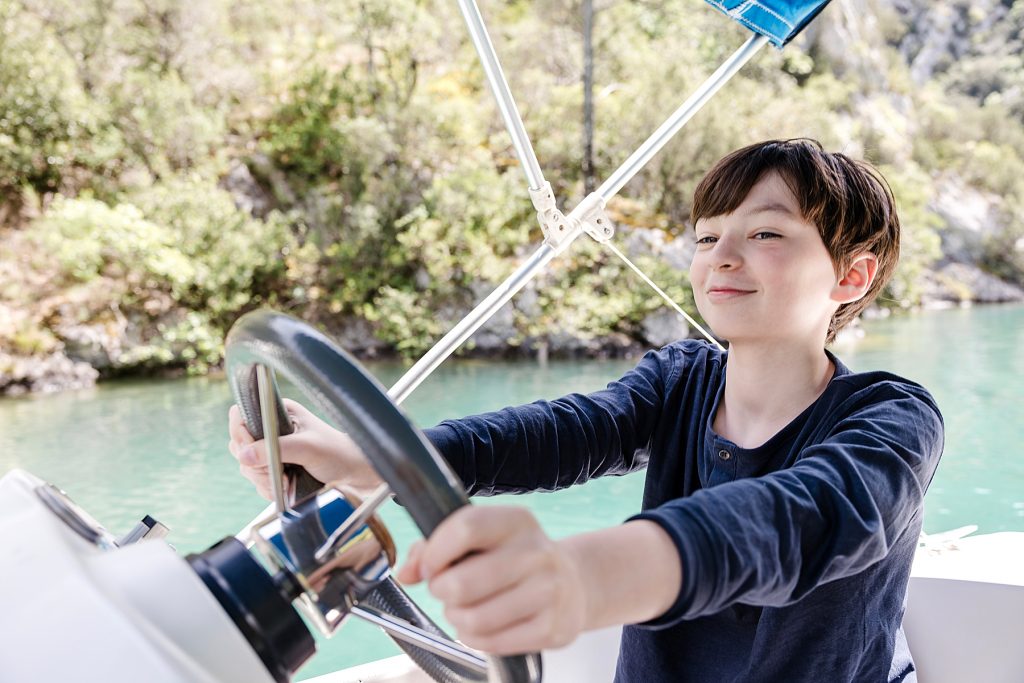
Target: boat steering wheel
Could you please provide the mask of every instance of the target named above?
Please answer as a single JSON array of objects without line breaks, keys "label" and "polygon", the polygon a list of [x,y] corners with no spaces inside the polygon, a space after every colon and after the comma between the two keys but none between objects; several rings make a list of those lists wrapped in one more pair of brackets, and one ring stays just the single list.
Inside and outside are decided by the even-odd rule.
[{"label": "boat steering wheel", "polygon": [[[350,435],[411,517],[425,538],[450,514],[469,502],[463,486],[439,453],[388,396],[384,388],[349,355],[329,339],[299,319],[271,311],[255,311],[237,320],[226,339],[226,370],[232,391],[250,433],[257,439],[264,437],[257,372],[261,365],[282,376],[300,389],[328,422]],[[437,648],[429,650],[396,637],[396,643],[438,683],[460,683],[485,680],[503,683],[535,683],[541,680],[541,662],[539,654],[486,658],[486,672],[474,671],[440,654]],[[366,603],[440,637],[462,650],[420,610],[389,575],[364,597]],[[291,473],[298,480],[298,498],[314,492],[323,486],[302,469]],[[291,424],[274,386],[272,402],[281,434],[291,433]]]}]

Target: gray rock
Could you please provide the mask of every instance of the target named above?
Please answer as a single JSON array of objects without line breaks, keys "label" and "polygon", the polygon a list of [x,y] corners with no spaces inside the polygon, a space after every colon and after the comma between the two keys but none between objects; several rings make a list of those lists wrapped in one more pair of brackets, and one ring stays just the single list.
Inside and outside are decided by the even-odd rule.
[{"label": "gray rock", "polygon": [[72,361],[60,351],[41,357],[20,357],[0,353],[0,395],[19,395],[29,392],[46,393],[90,387],[94,384],[100,373],[86,363]]},{"label": "gray rock", "polygon": [[104,370],[115,366],[123,351],[123,336],[111,335],[108,327],[102,324],[75,325],[70,324],[61,324],[54,329],[55,333],[62,339],[65,347],[64,352],[69,359],[75,362],[83,362],[98,370]]},{"label": "gray rock", "polygon": [[906,23],[908,30],[899,42],[899,49],[910,66],[910,73],[915,83],[922,84],[945,72],[964,57],[985,49],[985,45],[979,45],[977,37],[986,33],[994,24],[1003,20],[1009,10],[1007,4],[994,0],[956,0],[952,2],[936,3],[929,0],[897,0],[892,6]]},{"label": "gray rock", "polygon": [[864,45],[881,44],[881,29],[875,12],[864,11],[862,0],[838,0],[816,20],[812,22],[797,40],[809,50],[819,53],[827,59],[831,69],[839,77],[854,75],[858,78],[878,82],[884,87],[887,71],[884,57],[876,51],[863,49]]},{"label": "gray rock", "polygon": [[512,302],[515,308],[528,318],[532,319],[537,317],[541,314],[541,310],[538,293],[535,284],[531,281],[513,298]]},{"label": "gray rock", "polygon": [[625,226],[621,226],[617,234],[619,243],[623,246],[622,250],[628,258],[634,261],[643,257],[655,257],[666,263],[674,269],[682,271],[688,271],[696,246],[693,231],[689,230],[678,236],[674,236],[661,229]]},{"label": "gray rock", "polygon": [[593,355],[601,346],[600,341],[592,338],[580,336],[564,330],[551,330],[547,336],[547,343],[553,355],[569,356],[576,355]]},{"label": "gray rock", "polygon": [[696,247],[695,235],[692,230],[687,230],[682,234],[669,241],[665,241],[660,257],[663,261],[676,270],[688,273]]},{"label": "gray rock", "polygon": [[425,268],[421,266],[416,271],[414,274],[414,283],[417,289],[421,291],[424,291],[428,289],[432,283],[431,276],[429,272]]},{"label": "gray rock", "polygon": [[228,173],[220,182],[220,186],[230,194],[237,208],[247,212],[256,217],[263,218],[268,214],[273,205],[272,197],[255,179],[246,164],[236,159],[231,161]]},{"label": "gray rock", "polygon": [[983,258],[985,238],[1005,229],[1001,197],[988,193],[984,193],[969,186],[956,176],[946,176],[936,183],[936,193],[929,203],[929,208],[942,219],[945,225],[939,232],[942,243],[943,261],[959,263],[977,262]]},{"label": "gray rock", "polygon": [[599,357],[609,357],[620,358],[640,355],[644,350],[643,346],[624,333],[614,332],[599,338],[599,350],[596,355]]},{"label": "gray rock", "polygon": [[924,305],[929,308],[940,308],[945,306],[972,303],[999,303],[1024,301],[1024,288],[1005,282],[973,265],[961,263],[949,263],[934,272],[926,274],[923,285],[924,295]]},{"label": "gray rock", "polygon": [[641,324],[642,332],[645,340],[654,347],[659,348],[674,341],[689,337],[690,329],[688,323],[674,311],[663,307],[645,317]]},{"label": "gray rock", "polygon": [[515,324],[515,310],[511,304],[506,303],[470,337],[469,342],[476,350],[486,353],[493,353],[501,351],[508,347],[508,340],[515,338],[518,334]]},{"label": "gray rock", "polygon": [[272,191],[271,195],[279,203],[288,206],[294,205],[297,200],[295,192],[291,187],[284,172],[277,168],[273,161],[263,153],[257,153],[248,158],[248,164],[257,175],[268,183]]},{"label": "gray rock", "polygon": [[663,251],[666,240],[666,233],[662,230],[650,228],[621,226],[617,234],[617,240],[621,245],[621,249],[628,258],[634,261],[640,257],[658,255]]},{"label": "gray rock", "polygon": [[345,350],[361,358],[375,358],[387,352],[387,346],[377,338],[371,323],[362,318],[356,317],[347,317],[332,321],[327,324],[327,334],[331,337]]}]

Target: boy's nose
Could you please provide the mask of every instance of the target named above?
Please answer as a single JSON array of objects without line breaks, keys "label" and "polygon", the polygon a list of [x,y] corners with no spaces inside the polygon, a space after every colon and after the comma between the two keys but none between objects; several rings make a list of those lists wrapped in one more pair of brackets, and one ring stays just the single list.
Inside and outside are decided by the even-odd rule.
[{"label": "boy's nose", "polygon": [[737,267],[742,263],[742,259],[734,243],[734,238],[723,236],[715,243],[711,256],[711,265],[714,270],[722,270],[733,269]]}]

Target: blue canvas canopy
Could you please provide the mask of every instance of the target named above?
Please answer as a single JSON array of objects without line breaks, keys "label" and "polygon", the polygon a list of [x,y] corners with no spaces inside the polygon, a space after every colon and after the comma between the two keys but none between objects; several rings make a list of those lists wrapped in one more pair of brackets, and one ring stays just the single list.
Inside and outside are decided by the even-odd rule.
[{"label": "blue canvas canopy", "polygon": [[780,48],[793,38],[828,4],[829,0],[706,0],[706,2],[753,31],[768,38],[771,43]]}]

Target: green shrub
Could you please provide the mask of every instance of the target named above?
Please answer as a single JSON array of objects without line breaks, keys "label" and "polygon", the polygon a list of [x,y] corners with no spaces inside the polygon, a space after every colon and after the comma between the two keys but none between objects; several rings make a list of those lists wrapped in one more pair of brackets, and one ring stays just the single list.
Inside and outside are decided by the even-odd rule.
[{"label": "green shrub", "polygon": [[58,196],[40,221],[34,226],[38,235],[61,265],[70,279],[85,283],[103,274],[126,279],[140,287],[151,287],[161,282],[173,289],[187,286],[194,278],[193,267],[177,247],[173,233],[148,220],[139,208],[131,204],[121,204],[112,207],[101,201],[87,198],[69,199]]},{"label": "green shrub", "polygon": [[880,170],[886,178],[895,196],[901,223],[901,247],[899,264],[891,280],[879,296],[878,301],[881,306],[906,308],[920,303],[922,276],[925,269],[941,255],[938,231],[943,222],[928,206],[928,200],[935,191],[930,177],[921,169],[911,163],[901,168],[881,166]]},{"label": "green shrub", "polygon": [[175,300],[192,310],[204,312],[212,320],[226,325],[236,313],[267,297],[285,282],[287,267],[284,259],[295,247],[286,217],[274,211],[264,220],[255,219],[237,207],[227,192],[196,176],[174,178],[132,195],[131,200],[148,219],[161,228],[161,235],[173,245],[173,253],[163,252],[161,258],[152,260],[151,271],[168,285]]},{"label": "green shrub", "polygon": [[1006,208],[1006,223],[1008,227],[1003,231],[990,234],[983,244],[983,265],[988,271],[1005,280],[1024,286],[1024,202],[1019,203],[1013,202]]},{"label": "green shrub", "polygon": [[162,341],[140,346],[119,362],[144,365],[174,361],[199,372],[220,359],[224,332],[241,312],[259,303],[273,300],[288,276],[285,258],[295,245],[283,216],[272,214],[262,222],[237,209],[227,193],[198,178],[176,178],[137,193],[128,201],[112,206],[98,200],[57,198],[42,218],[31,226],[34,236],[55,258],[69,287],[102,277],[126,284],[131,294],[122,300],[112,300],[109,304],[145,320],[150,317],[147,302],[169,296],[181,315],[169,315],[162,308],[154,322]]},{"label": "green shrub", "polygon": [[72,74],[66,62],[33,44],[30,27],[13,2],[0,1],[0,204],[16,198],[23,186],[28,186],[39,192],[52,192],[59,187],[64,170],[73,165],[75,154],[74,143],[80,139],[82,123],[73,95]]}]

